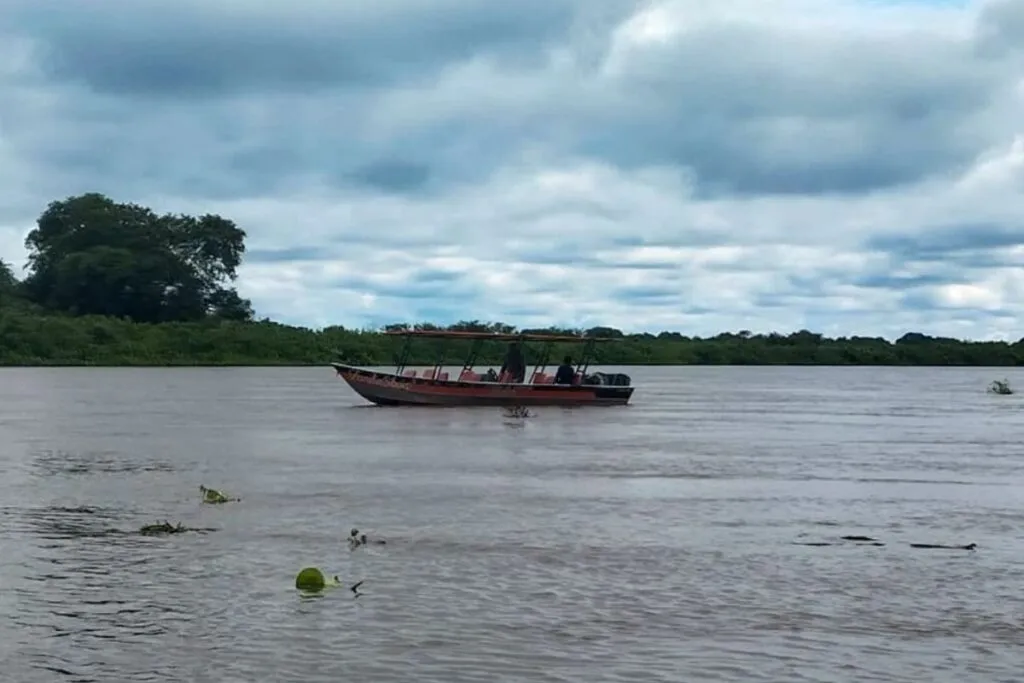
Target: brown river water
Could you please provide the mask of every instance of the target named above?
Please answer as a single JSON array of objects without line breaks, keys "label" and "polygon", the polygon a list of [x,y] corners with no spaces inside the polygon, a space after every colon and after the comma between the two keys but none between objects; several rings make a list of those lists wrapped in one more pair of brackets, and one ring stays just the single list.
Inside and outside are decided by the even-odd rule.
[{"label": "brown river water", "polygon": [[[0,678],[11,683],[169,681],[252,682],[691,681],[941,681],[1020,681],[1024,663],[1024,395],[986,395],[986,384],[1006,375],[1024,389],[1024,373],[1000,368],[627,368],[638,390],[626,408],[539,409],[528,420],[508,420],[499,409],[378,408],[367,406],[326,369],[1,369],[0,377]],[[344,588],[306,599],[293,590],[294,575],[304,565],[318,565],[348,583],[364,580],[359,598]],[[162,519],[217,531],[152,538],[130,532]],[[388,540],[351,553],[343,540],[352,526]],[[806,546],[795,542],[831,541],[844,534],[870,535],[886,545]],[[222,506],[200,504],[199,484],[223,489],[243,500]],[[976,551],[913,549],[911,543],[979,544]]]}]

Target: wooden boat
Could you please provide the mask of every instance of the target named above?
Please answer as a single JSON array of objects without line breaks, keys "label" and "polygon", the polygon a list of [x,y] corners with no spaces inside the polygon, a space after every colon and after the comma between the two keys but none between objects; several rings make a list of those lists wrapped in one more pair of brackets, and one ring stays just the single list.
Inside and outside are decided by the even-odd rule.
[{"label": "wooden boat", "polygon": [[[587,373],[595,343],[618,340],[609,338],[546,334],[500,333],[433,330],[397,330],[384,333],[405,337],[394,372],[384,372],[352,366],[341,362],[330,363],[337,373],[359,395],[372,403],[383,406],[619,406],[628,404],[634,390],[629,376],[621,373]],[[495,376],[493,370],[485,375],[475,372],[473,368],[481,343],[486,341],[517,342],[540,342],[542,347],[533,371],[526,382],[514,382],[506,377]],[[471,348],[457,377],[453,378],[443,371],[444,349],[433,367],[418,375],[416,370],[405,369],[413,339],[471,340]],[[582,343],[584,348],[578,363],[573,384],[553,384],[554,376],[545,372],[550,360],[552,346],[557,343]]]}]

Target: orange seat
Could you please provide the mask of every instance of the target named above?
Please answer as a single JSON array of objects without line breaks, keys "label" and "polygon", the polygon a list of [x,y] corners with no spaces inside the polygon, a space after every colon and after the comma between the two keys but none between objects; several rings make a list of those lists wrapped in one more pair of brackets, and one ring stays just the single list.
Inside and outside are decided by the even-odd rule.
[{"label": "orange seat", "polygon": [[404,377],[416,377],[417,375],[417,371],[415,370],[406,370],[403,374]]},{"label": "orange seat", "polygon": [[428,370],[424,370],[422,377],[426,379],[433,379],[435,374],[435,370],[434,369],[430,369]]},{"label": "orange seat", "polygon": [[448,381],[449,377],[449,373],[447,372],[442,372],[438,374],[438,379],[442,381]]},{"label": "orange seat", "polygon": [[531,380],[533,384],[549,384],[553,382],[553,376],[547,374],[542,372],[537,372],[539,373],[534,373]]},{"label": "orange seat", "polygon": [[465,370],[461,372],[459,377],[459,381],[480,381],[481,375],[471,370]]}]

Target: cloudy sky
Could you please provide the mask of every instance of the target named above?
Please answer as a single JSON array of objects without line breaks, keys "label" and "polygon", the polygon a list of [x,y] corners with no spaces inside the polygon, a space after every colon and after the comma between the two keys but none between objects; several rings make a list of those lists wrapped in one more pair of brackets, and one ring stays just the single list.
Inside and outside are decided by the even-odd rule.
[{"label": "cloudy sky", "polygon": [[169,211],[222,213],[249,231],[249,252],[238,285],[262,316],[306,325],[372,325],[405,320],[496,319],[521,326],[606,324],[629,330],[673,330],[704,335],[744,329],[898,336],[908,330],[973,338],[1021,338],[1024,330],[1024,0],[516,0],[89,0],[0,0],[0,257],[23,264],[23,237],[48,201],[91,190]]}]

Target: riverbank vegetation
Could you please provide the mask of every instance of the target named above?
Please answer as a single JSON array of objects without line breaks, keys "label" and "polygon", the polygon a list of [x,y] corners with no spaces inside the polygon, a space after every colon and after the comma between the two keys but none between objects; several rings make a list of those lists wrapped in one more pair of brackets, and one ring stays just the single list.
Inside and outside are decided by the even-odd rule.
[{"label": "riverbank vegetation", "polygon": [[[117,203],[100,194],[88,194],[50,203],[25,241],[30,254],[27,277],[19,281],[10,265],[0,262],[0,365],[320,365],[335,359],[358,365],[387,365],[393,363],[403,341],[380,330],[354,330],[336,326],[314,331],[254,318],[252,306],[231,286],[245,253],[245,231],[221,216],[158,215],[143,206]],[[788,334],[723,333],[710,338],[690,337],[677,332],[626,334],[609,327],[586,330],[526,330],[618,337],[619,343],[597,345],[595,363],[618,365],[662,364],[819,365],[939,365],[1006,366],[1024,365],[1024,342],[972,342],[908,333],[896,341],[858,336],[830,339],[806,330]],[[438,358],[441,343],[433,340],[417,340],[409,364],[431,364]],[[506,345],[490,341],[482,347],[477,364],[500,364]],[[468,321],[444,329],[511,332],[510,324]],[[469,348],[465,342],[452,343],[446,356],[449,363],[459,363]],[[580,350],[571,346],[556,348],[553,360]],[[423,329],[435,328],[425,323],[408,326]]]}]

